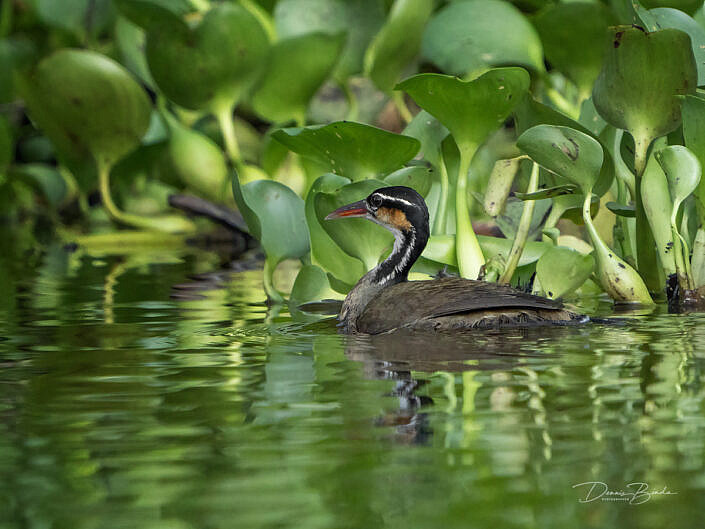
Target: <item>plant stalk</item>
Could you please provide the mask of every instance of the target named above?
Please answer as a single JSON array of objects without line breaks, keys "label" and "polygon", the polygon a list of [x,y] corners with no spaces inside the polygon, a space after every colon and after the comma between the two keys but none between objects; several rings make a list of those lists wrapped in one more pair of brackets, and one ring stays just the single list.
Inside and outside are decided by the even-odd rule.
[{"label": "plant stalk", "polygon": [[[519,224],[509,256],[503,273],[499,279],[499,284],[509,284],[518,264],[526,243],[532,220],[535,204],[534,200],[529,200],[525,202]],[[526,193],[531,193],[536,191],[538,187],[539,165],[534,162],[532,168],[529,183],[527,187]]]},{"label": "plant stalk", "polygon": [[229,105],[220,105],[214,112],[218,121],[224,140],[226,153],[231,162],[236,166],[241,163],[241,155],[235,132],[232,111],[232,107]]},{"label": "plant stalk", "polygon": [[393,101],[401,117],[405,124],[407,124],[414,118],[406,103],[404,97],[404,93],[397,91],[393,91],[391,95]]},{"label": "plant stalk", "polygon": [[110,218],[116,222],[129,226],[150,230],[154,230],[171,233],[180,233],[192,231],[194,227],[190,221],[180,216],[173,216],[165,215],[153,218],[127,213],[119,209],[113,200],[110,191],[110,180],[109,178],[111,166],[104,162],[97,162],[99,183],[99,190],[102,203]]},{"label": "plant stalk", "polygon": [[673,248],[676,270],[678,281],[681,291],[691,290],[690,286],[691,282],[689,279],[684,259],[684,249],[681,241],[682,241],[674,222],[672,222],[671,226],[673,241]]},{"label": "plant stalk", "polygon": [[462,278],[477,279],[481,268],[485,261],[480,245],[472,227],[467,200],[468,173],[472,159],[477,149],[475,145],[461,147],[459,168],[456,191],[456,251],[459,271]]},{"label": "plant stalk", "polygon": [[340,85],[345,95],[346,99],[348,103],[348,111],[346,119],[349,121],[354,121],[358,119],[359,111],[358,101],[356,96],[349,84],[350,80],[346,82],[342,82]]},{"label": "plant stalk", "polygon": [[266,258],[264,263],[263,278],[264,288],[270,302],[275,304],[279,304],[283,303],[284,299],[280,293],[276,289],[274,285],[273,276],[278,263],[273,262],[271,258]]},{"label": "plant stalk", "polygon": [[635,173],[635,193],[634,200],[636,212],[636,254],[638,270],[649,290],[654,293],[662,290],[662,282],[659,263],[653,236],[644,207],[641,188],[642,184],[642,177],[648,161],[648,150],[652,140],[646,137],[635,135],[635,159],[634,163]]},{"label": "plant stalk", "polygon": [[441,180],[441,186],[438,209],[436,213],[436,220],[434,223],[434,235],[440,235],[445,234],[446,230],[447,212],[447,206],[449,190],[449,181],[448,172],[442,152],[441,151],[439,161],[439,168]]},{"label": "plant stalk", "polygon": [[5,0],[0,3],[0,38],[4,38],[10,34],[12,28],[13,18],[13,0]]}]

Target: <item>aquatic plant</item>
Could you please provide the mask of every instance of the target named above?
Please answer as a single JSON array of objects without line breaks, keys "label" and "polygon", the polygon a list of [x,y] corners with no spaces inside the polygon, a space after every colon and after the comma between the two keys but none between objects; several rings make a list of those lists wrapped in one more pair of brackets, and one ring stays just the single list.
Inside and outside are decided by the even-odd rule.
[{"label": "aquatic plant", "polygon": [[[432,237],[414,271],[433,275],[441,271],[528,287],[553,299],[595,291],[595,285],[617,302],[649,304],[663,296],[667,277],[674,277],[682,300],[698,300],[705,283],[705,185],[700,178],[705,156],[705,101],[696,87],[705,83],[705,30],[700,2],[559,2],[532,9],[531,3],[500,0],[437,2],[429,0],[131,0],[77,1],[64,8],[40,1],[3,3],[0,18],[0,206],[8,219],[48,217],[65,241],[155,240],[165,231],[182,236],[206,227],[168,209],[166,197],[175,192],[191,193],[240,212],[250,234],[266,252],[264,288],[273,303],[289,297],[297,303],[344,294],[392,248],[389,234],[364,221],[335,224],[321,222],[328,212],[383,185],[409,185],[425,196],[432,217]],[[285,259],[300,260],[302,268],[290,294],[275,285],[275,268]]]}]

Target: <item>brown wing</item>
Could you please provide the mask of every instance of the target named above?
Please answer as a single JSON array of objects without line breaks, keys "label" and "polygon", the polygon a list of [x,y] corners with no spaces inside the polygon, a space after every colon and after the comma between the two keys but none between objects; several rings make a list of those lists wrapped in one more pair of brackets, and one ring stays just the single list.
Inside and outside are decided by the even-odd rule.
[{"label": "brown wing", "polygon": [[422,319],[447,316],[490,309],[524,308],[529,309],[560,310],[563,306],[559,302],[525,293],[509,287],[496,284],[459,278],[445,278],[436,280],[403,282],[385,289],[369,303],[357,322],[358,329],[371,334],[405,326]]}]

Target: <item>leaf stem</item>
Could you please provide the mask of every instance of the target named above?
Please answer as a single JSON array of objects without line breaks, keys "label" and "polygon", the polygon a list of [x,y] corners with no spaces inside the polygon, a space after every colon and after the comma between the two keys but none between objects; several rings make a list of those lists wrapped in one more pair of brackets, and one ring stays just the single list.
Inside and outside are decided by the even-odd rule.
[{"label": "leaf stem", "polygon": [[218,121],[224,140],[226,153],[231,162],[235,165],[241,164],[241,155],[235,132],[234,123],[232,113],[232,106],[229,104],[218,105],[214,112]]},{"label": "leaf stem", "polygon": [[579,116],[580,112],[579,108],[569,102],[559,91],[549,85],[545,90],[545,94],[549,99],[559,110],[573,119],[577,120]]},{"label": "leaf stem", "polygon": [[[532,220],[535,204],[534,200],[529,200],[525,202],[519,224],[509,256],[503,273],[499,279],[499,284],[509,284],[518,264],[526,243]],[[536,191],[538,187],[539,165],[534,162],[533,164],[529,182],[527,188],[526,193],[531,193]]]},{"label": "leaf stem", "polygon": [[442,152],[440,152],[439,163],[439,168],[441,180],[440,182],[441,186],[438,209],[436,213],[436,219],[434,223],[434,235],[444,235],[446,231],[448,192],[449,194],[449,180],[447,167]]},{"label": "leaf stem", "polygon": [[119,209],[113,200],[110,191],[110,180],[109,178],[111,166],[104,162],[98,162],[99,191],[103,205],[110,218],[116,222],[129,226],[172,233],[180,233],[194,230],[193,224],[185,218],[180,216],[171,216],[167,215],[152,218],[133,214],[126,213]]},{"label": "leaf stem", "polygon": [[394,103],[403,121],[407,124],[414,118],[406,103],[403,92],[397,91],[393,91],[391,96]]},{"label": "leaf stem", "polygon": [[341,83],[341,87],[346,97],[348,104],[348,111],[346,119],[349,121],[354,121],[358,119],[359,111],[358,101],[356,96],[349,84],[351,82],[349,81]]},{"label": "leaf stem", "polygon": [[472,227],[467,200],[467,186],[469,177],[468,173],[472,159],[477,149],[476,145],[465,145],[460,150],[460,160],[456,191],[456,251],[459,271],[462,278],[475,279],[479,276],[480,270],[485,261],[480,245]]},{"label": "leaf stem", "polygon": [[284,299],[274,286],[273,275],[278,263],[268,256],[265,260],[263,274],[263,278],[264,288],[270,302],[272,303],[279,304],[283,303]]},{"label": "leaf stem", "polygon": [[636,212],[636,249],[638,270],[650,291],[655,292],[661,290],[662,286],[661,277],[659,273],[660,269],[652,231],[644,207],[641,188],[642,184],[642,178],[648,162],[648,150],[652,139],[634,133],[635,151],[634,167],[635,171],[635,193],[634,200]]},{"label": "leaf stem", "polygon": [[0,5],[0,38],[4,38],[10,34],[12,28],[13,16],[13,0],[4,0]]}]

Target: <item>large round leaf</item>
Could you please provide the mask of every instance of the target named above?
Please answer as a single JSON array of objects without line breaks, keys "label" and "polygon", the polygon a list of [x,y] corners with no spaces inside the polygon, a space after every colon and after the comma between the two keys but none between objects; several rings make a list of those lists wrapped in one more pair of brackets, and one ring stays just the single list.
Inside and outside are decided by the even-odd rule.
[{"label": "large round leaf", "polygon": [[579,131],[566,127],[550,125],[538,125],[524,132],[517,141],[517,146],[525,152],[535,161],[545,168],[579,186],[585,195],[590,193],[599,176],[603,160],[603,151],[599,142],[590,136]]},{"label": "large round leaf", "polygon": [[347,292],[365,272],[361,261],[344,252],[330,236],[323,226],[325,215],[319,216],[316,210],[316,198],[319,193],[335,193],[345,185],[350,184],[350,180],[342,176],[331,174],[326,174],[318,178],[312,186],[306,198],[306,217],[311,239],[311,252],[312,262],[322,268],[333,278],[332,285],[338,291]]},{"label": "large round leaf", "polygon": [[281,129],[271,134],[274,138],[294,152],[321,165],[334,173],[347,177],[354,181],[370,178],[381,177],[399,168],[414,157],[421,147],[419,141],[410,137],[392,133],[365,124],[353,122],[335,122],[328,125]]},{"label": "large round leaf", "polygon": [[616,127],[629,131],[643,151],[653,139],[669,133],[679,125],[681,117],[679,100],[673,96],[694,93],[697,83],[697,71],[688,35],[682,31],[670,29],[648,33],[640,29],[629,27],[614,28],[603,67],[594,85],[593,98],[596,109],[606,121]]},{"label": "large round leaf", "polygon": [[226,202],[226,197],[230,194],[229,185],[229,173],[223,152],[210,138],[194,130],[188,128],[172,117],[167,115],[166,118],[169,125],[170,133],[168,148],[175,172],[182,182],[203,197],[216,202]]},{"label": "large round leaf", "polygon": [[519,65],[539,71],[543,70],[543,54],[541,42],[534,28],[518,9],[507,2],[496,0],[468,0],[452,2],[438,12],[429,22],[423,35],[422,50],[423,57],[432,62],[445,72],[458,75],[463,75],[483,69],[488,66]]},{"label": "large round leaf", "polygon": [[688,148],[681,145],[671,145],[660,150],[654,154],[658,162],[661,166],[667,178],[669,191],[673,207],[673,216],[675,217],[682,202],[694,192],[700,182],[701,176],[701,165],[697,158]]},{"label": "large round leaf", "polygon": [[555,4],[548,7],[537,16],[534,21],[544,47],[545,54],[551,65],[562,72],[577,85],[582,94],[589,95],[593,84],[600,71],[604,52],[603,40],[607,27],[615,23],[614,16],[608,8],[601,3],[572,2]]},{"label": "large round leaf", "polygon": [[557,125],[571,128],[592,136],[602,144],[605,157],[599,178],[592,191],[598,196],[602,196],[611,188],[615,174],[614,162],[607,145],[602,138],[596,136],[587,128],[554,109],[535,100],[529,93],[514,112],[516,128],[519,135],[532,127],[542,124]]},{"label": "large round leaf", "polygon": [[42,61],[24,82],[23,92],[30,114],[58,149],[70,157],[76,158],[89,152],[99,164],[111,165],[138,145],[149,125],[151,109],[150,102],[145,92],[123,67],[111,59],[92,51],[64,49],[56,52]]},{"label": "large round leaf", "polygon": [[369,270],[378,264],[380,258],[385,250],[391,249],[393,240],[392,234],[382,227],[362,218],[339,219],[326,221],[321,221],[324,217],[341,206],[363,199],[374,191],[387,185],[383,182],[378,180],[365,180],[346,185],[333,193],[320,193],[316,195],[314,202],[317,216],[326,231],[339,247],[349,255],[355,257],[364,263],[366,269]]},{"label": "large round leaf", "polygon": [[418,165],[400,169],[392,173],[383,179],[387,186],[404,186],[412,188],[418,192],[421,196],[426,197],[431,187],[434,170],[424,165]]},{"label": "large round leaf", "polygon": [[595,261],[592,255],[584,255],[577,251],[570,248],[557,246],[550,249],[544,253],[538,261],[536,267],[536,273],[542,289],[549,298],[556,299],[572,293],[580,287],[590,276],[593,272]]},{"label": "large round leaf", "polygon": [[344,51],[334,73],[335,77],[340,81],[345,81],[350,75],[362,72],[364,54],[371,40],[384,23],[384,8],[382,0],[281,0],[277,3],[274,13],[276,31],[281,39],[316,32],[338,33],[347,31],[347,39]]},{"label": "large round leaf", "polygon": [[224,3],[212,8],[194,28],[183,22],[157,25],[148,31],[146,46],[147,60],[154,80],[167,97],[176,103],[187,108],[212,110],[232,106],[259,77],[265,65],[270,46],[267,34],[256,16],[239,4]]},{"label": "large round leaf", "polygon": [[284,259],[291,258],[299,258],[307,254],[309,250],[309,236],[305,218],[304,203],[302,199],[288,187],[278,182],[267,180],[258,180],[242,186],[242,195],[248,207],[257,217],[260,231],[259,240],[267,255],[268,260],[277,263]]},{"label": "large round leaf", "polygon": [[283,123],[292,120],[304,125],[308,104],[314,94],[327,78],[338,60],[344,41],[344,34],[333,35],[322,33],[313,33],[281,40],[273,47],[268,67],[252,99],[252,104],[255,111],[266,119],[274,122]]},{"label": "large round leaf", "polygon": [[420,74],[401,82],[396,88],[407,92],[419,106],[438,119],[452,134],[461,151],[466,150],[474,151],[486,139],[489,134],[498,128],[511,113],[527,92],[530,80],[527,71],[521,68],[499,68],[491,70],[474,80],[465,82],[455,77],[441,74]]},{"label": "large round leaf", "polygon": [[685,13],[677,9],[667,8],[660,8],[656,9],[652,9],[650,13],[657,28],[661,29],[674,28],[686,32],[689,36],[691,40],[691,46],[696,62],[698,74],[698,85],[701,86],[705,84],[705,29],[692,18]]},{"label": "large round leaf", "polygon": [[368,48],[365,57],[365,74],[382,90],[388,92],[392,89],[407,66],[416,56],[421,44],[422,31],[434,7],[434,0],[396,0],[392,6],[387,21]]}]

